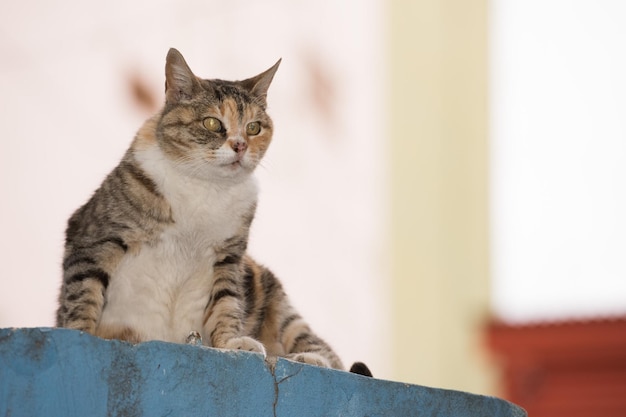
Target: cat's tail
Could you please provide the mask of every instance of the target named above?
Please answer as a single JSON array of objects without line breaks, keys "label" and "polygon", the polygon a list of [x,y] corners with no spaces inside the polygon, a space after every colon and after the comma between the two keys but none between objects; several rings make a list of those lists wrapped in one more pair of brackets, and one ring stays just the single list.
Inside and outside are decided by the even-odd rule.
[{"label": "cat's tail", "polygon": [[362,362],[355,362],[350,368],[349,372],[369,377],[373,377],[373,376],[369,368]]}]

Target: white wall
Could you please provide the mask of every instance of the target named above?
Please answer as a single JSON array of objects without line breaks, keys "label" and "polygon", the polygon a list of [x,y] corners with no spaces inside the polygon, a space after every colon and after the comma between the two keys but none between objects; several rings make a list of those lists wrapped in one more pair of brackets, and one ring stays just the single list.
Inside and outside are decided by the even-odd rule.
[{"label": "white wall", "polygon": [[491,29],[491,185],[493,301],[495,312],[503,318],[514,321],[619,314],[626,313],[626,50],[626,2],[607,0],[497,0],[492,2]]},{"label": "white wall", "polygon": [[261,186],[260,204],[251,239],[251,253],[281,276],[294,302],[319,332],[334,345],[346,362],[358,359],[368,361],[380,377],[388,376],[387,299],[386,237],[383,228],[386,212],[384,123],[382,97],[382,14],[379,0],[332,2],[247,1],[215,2],[166,0],[145,2],[31,1],[0,5],[0,196],[0,327],[51,326],[60,282],[63,233],[68,215],[84,202],[119,160],[146,115],[130,101],[128,77],[137,74],[162,98],[164,58],[170,45],[180,49],[197,75],[212,78],[242,79],[260,73],[282,56],[283,62],[269,92],[270,111],[276,125],[274,141],[258,173]]}]

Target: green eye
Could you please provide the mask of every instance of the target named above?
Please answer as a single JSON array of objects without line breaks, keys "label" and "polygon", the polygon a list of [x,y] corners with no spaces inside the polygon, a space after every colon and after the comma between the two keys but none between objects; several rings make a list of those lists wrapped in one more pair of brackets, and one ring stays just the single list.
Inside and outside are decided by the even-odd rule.
[{"label": "green eye", "polygon": [[217,119],[212,117],[208,117],[203,120],[203,126],[208,130],[212,132],[217,132],[221,130],[222,128],[222,123]]},{"label": "green eye", "polygon": [[247,125],[246,130],[248,135],[255,135],[259,134],[260,130],[261,130],[261,126],[259,122],[252,122]]}]

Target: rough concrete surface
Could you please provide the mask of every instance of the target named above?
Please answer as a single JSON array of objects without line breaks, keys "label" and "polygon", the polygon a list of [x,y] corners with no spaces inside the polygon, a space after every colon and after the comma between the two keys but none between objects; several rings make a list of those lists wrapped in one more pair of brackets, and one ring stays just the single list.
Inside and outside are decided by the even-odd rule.
[{"label": "rough concrete surface", "polygon": [[526,412],[512,404],[496,398],[380,380],[274,358],[265,359],[258,354],[160,342],[150,342],[134,345],[125,342],[104,340],[78,331],[63,329],[32,328],[28,329],[0,329],[0,416],[10,417],[58,416],[71,417],[200,416],[239,417],[334,416],[418,416],[423,417],[446,416],[524,417]]}]

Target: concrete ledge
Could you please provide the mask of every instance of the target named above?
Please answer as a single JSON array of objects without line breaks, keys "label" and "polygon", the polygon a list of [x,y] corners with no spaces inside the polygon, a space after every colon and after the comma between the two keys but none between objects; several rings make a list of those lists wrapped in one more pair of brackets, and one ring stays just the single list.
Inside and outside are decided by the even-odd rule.
[{"label": "concrete ledge", "polygon": [[281,359],[273,363],[254,353],[225,351],[201,347],[155,342],[132,345],[124,342],[103,340],[81,332],[64,329],[0,329],[0,416],[22,417],[49,416],[79,417],[120,416],[177,416],[261,417],[350,416],[421,416],[466,416],[523,417],[527,413],[512,404],[496,398],[379,380],[338,371],[300,364]]}]

